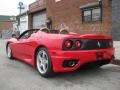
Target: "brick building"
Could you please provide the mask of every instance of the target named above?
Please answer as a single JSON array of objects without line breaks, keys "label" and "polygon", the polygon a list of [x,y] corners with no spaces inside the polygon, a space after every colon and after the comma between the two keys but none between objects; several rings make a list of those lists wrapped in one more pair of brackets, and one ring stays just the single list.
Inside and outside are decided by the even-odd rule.
[{"label": "brick building", "polygon": [[63,27],[69,28],[69,31],[73,31],[81,34],[92,33],[102,33],[111,35],[112,28],[111,25],[111,14],[112,16],[111,8],[112,4],[111,3],[112,0],[35,0],[37,1],[29,5],[29,28],[38,28],[42,25],[45,25],[46,23],[46,21],[48,21],[47,25],[50,25],[52,29],[59,29]]},{"label": "brick building", "polygon": [[33,2],[33,3],[29,5],[29,9],[28,22],[28,26],[29,30],[31,28],[38,28],[42,25],[43,25],[47,24],[45,22],[47,17],[46,12],[47,14],[46,9],[46,0],[36,0],[36,2]]},{"label": "brick building", "polygon": [[[15,17],[13,16],[0,15],[0,37],[4,36],[1,34],[7,32],[9,33],[9,29],[10,30],[12,30],[13,24]],[[11,31],[11,32],[12,32],[13,31]]]}]

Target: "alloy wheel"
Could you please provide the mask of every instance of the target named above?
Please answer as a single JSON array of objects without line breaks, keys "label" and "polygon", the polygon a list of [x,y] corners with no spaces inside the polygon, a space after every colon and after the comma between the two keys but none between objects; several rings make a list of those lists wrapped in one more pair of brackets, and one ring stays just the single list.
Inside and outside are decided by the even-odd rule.
[{"label": "alloy wheel", "polygon": [[42,74],[46,73],[46,72],[48,68],[48,57],[47,53],[43,50],[40,50],[37,55],[37,65],[38,71]]}]

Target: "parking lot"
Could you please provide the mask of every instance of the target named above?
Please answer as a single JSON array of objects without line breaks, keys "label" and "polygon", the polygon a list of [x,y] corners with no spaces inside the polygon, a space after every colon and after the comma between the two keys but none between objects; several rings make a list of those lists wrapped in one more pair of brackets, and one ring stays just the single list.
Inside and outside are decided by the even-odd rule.
[{"label": "parking lot", "polygon": [[106,65],[97,70],[83,70],[67,73],[56,74],[56,76],[51,78],[45,78],[41,77],[37,71],[31,66],[23,62],[16,60],[10,60],[6,57],[5,50],[5,40],[0,40],[0,90],[120,90],[120,66],[109,64],[110,65]]}]

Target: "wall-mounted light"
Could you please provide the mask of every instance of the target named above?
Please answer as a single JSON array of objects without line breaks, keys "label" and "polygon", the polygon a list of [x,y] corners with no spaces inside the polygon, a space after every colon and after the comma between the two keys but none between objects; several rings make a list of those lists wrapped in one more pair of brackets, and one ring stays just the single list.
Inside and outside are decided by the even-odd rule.
[{"label": "wall-mounted light", "polygon": [[103,12],[102,9],[103,5],[102,4],[102,0],[98,0],[100,9],[101,11],[101,21],[102,23],[102,18],[103,14],[102,16]]},{"label": "wall-mounted light", "polygon": [[60,0],[55,0],[55,2],[58,2],[62,0]]},{"label": "wall-mounted light", "polygon": [[100,6],[102,6],[102,0],[98,0]]},{"label": "wall-mounted light", "polygon": [[49,16],[46,20],[46,24],[49,29],[52,29],[52,20]]}]

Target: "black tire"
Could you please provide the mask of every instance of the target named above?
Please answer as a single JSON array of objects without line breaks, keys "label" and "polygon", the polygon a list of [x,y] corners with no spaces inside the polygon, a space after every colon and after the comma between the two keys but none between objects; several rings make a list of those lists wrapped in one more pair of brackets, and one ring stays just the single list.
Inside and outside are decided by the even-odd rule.
[{"label": "black tire", "polygon": [[[47,78],[53,76],[52,64],[50,55],[49,54],[47,49],[43,47],[42,47],[38,49],[36,55],[36,67],[39,73],[42,77],[46,77]],[[48,63],[46,71],[43,73],[41,73],[40,69],[40,65],[38,65],[38,60],[37,62],[38,58],[38,54],[41,54],[40,52],[42,52],[43,50],[46,54],[48,58]],[[41,55],[39,56],[43,57]],[[43,59],[42,61],[44,61]],[[42,63],[41,61],[40,63]]]},{"label": "black tire", "polygon": [[[7,44],[6,49],[6,53],[8,58],[12,60],[13,59],[15,59],[13,57],[12,50],[9,44]],[[9,50],[10,50],[10,51],[9,52]]]}]

